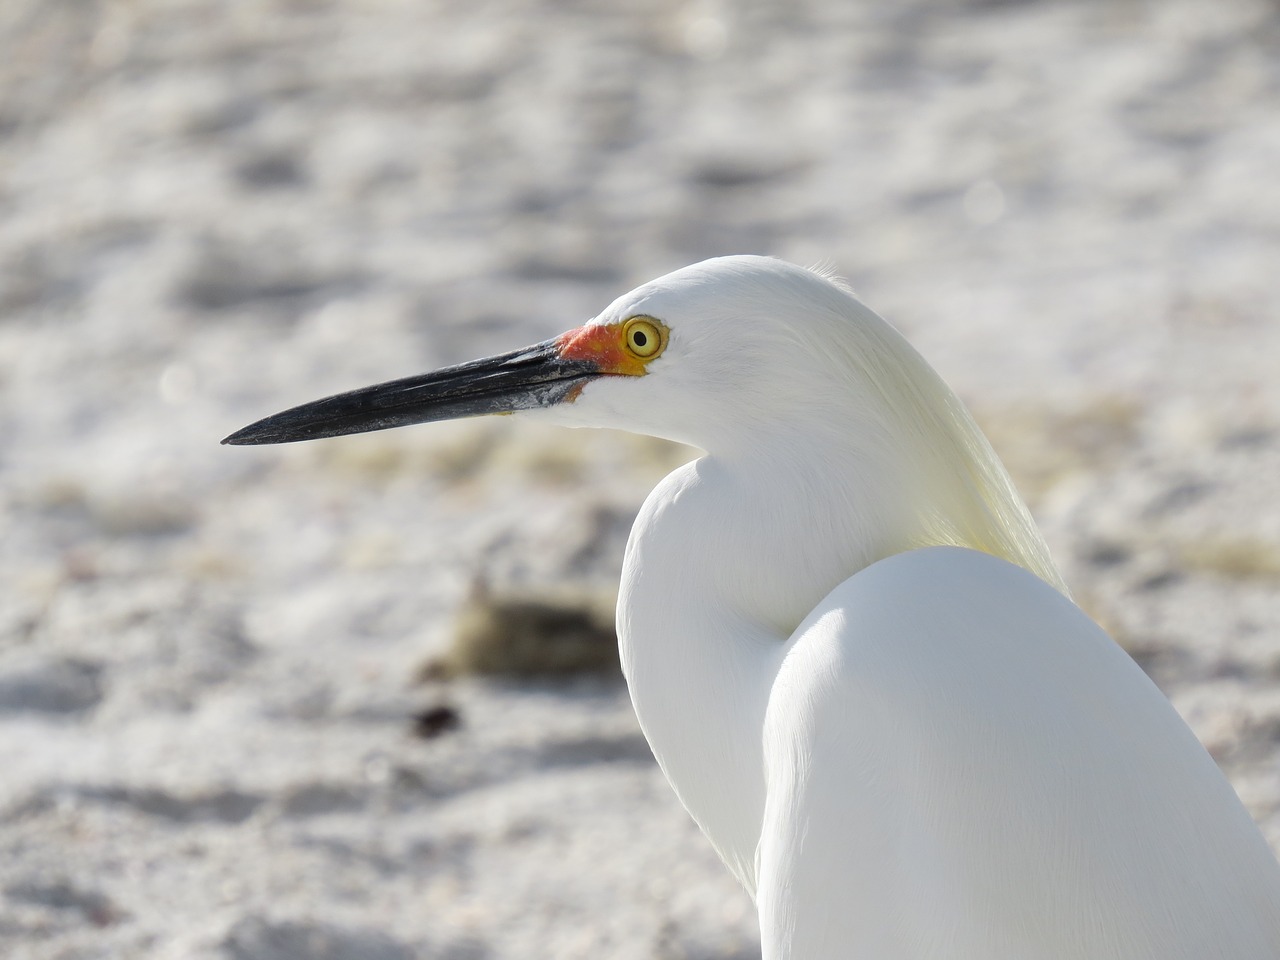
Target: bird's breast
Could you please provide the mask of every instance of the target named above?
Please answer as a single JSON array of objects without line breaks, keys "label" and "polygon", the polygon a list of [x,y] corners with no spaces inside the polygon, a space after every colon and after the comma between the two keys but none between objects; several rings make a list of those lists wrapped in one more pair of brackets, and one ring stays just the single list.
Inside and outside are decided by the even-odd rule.
[{"label": "bird's breast", "polygon": [[652,749],[678,796],[729,866],[749,890],[754,889],[754,861],[764,808],[763,723],[768,699],[788,638],[825,594],[859,568],[859,553],[839,538],[844,524],[816,513],[803,497],[766,496],[704,459],[678,469],[652,492],[638,516],[628,545],[619,604],[619,649],[636,713]]}]

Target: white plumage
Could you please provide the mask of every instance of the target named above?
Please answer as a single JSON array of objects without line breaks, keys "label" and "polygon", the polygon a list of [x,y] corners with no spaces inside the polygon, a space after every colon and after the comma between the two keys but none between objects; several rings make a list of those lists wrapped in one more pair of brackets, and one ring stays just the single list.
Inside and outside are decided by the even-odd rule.
[{"label": "white plumage", "polygon": [[631,291],[585,327],[524,351],[301,407],[242,430],[231,442],[294,440],[461,415],[510,411],[572,425],[613,427],[678,440],[706,451],[657,486],[636,521],[627,551],[617,615],[622,663],[642,728],[677,795],[759,906],[764,960],[1274,960],[1280,956],[1280,866],[1225,778],[1165,698],[1126,654],[1074,605],[1008,475],[961,404],[905,340],[843,287],[816,273],[770,259],[735,256],[694,265]]}]

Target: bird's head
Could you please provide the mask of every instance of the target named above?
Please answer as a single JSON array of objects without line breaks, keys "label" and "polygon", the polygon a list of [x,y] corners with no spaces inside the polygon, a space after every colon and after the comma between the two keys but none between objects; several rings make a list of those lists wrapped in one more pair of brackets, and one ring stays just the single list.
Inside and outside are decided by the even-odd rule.
[{"label": "bird's head", "polygon": [[875,316],[843,289],[817,273],[766,257],[733,256],[697,263],[627,292],[594,319],[557,337],[508,353],[321,399],[271,416],[232,434],[226,444],[262,444],[316,439],[432,421],[498,413],[528,416],[570,426],[606,426],[671,439],[712,451],[743,442],[755,442],[762,433],[813,420],[814,403],[823,404],[824,389],[840,373],[842,357],[832,357],[830,328],[853,324],[851,312]]},{"label": "bird's head", "polygon": [[1060,587],[1061,579],[1001,463],[954,394],[902,336],[840,285],[816,272],[768,258],[741,256],[704,261],[659,278],[622,296],[591,321],[552,339],[515,351],[322,399],[260,420],[226,438],[229,444],[281,443],[386,429],[410,424],[490,414],[513,414],[573,426],[609,427],[676,440],[726,459],[767,459],[773,476],[784,465],[798,475],[799,485],[837,484],[840,496],[860,495],[865,502],[893,502],[902,517],[894,550],[941,543],[969,546],[1011,559]]}]

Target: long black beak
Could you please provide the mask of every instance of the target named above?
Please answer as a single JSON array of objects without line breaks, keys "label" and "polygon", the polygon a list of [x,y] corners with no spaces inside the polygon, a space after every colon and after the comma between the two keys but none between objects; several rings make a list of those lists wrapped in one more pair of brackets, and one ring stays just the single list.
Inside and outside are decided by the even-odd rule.
[{"label": "long black beak", "polygon": [[387,429],[412,424],[551,406],[572,396],[584,383],[602,374],[596,362],[562,358],[557,341],[553,339],[507,354],[468,362],[424,374],[356,390],[302,405],[255,422],[222,440],[223,444],[244,445],[284,443]]}]

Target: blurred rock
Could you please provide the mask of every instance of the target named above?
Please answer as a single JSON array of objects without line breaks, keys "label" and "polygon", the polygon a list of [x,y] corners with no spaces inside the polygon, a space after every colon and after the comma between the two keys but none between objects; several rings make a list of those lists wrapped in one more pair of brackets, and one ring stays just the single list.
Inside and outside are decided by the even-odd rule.
[{"label": "blurred rock", "polygon": [[552,676],[586,672],[616,674],[619,670],[617,639],[614,627],[615,591],[582,592],[563,587],[534,594],[496,594],[490,589],[481,587],[473,593],[457,616],[451,645],[443,656],[424,665],[420,674],[423,679],[446,679],[466,675],[527,676]]},{"label": "blurred rock", "polygon": [[103,671],[101,665],[80,660],[56,658],[49,660],[41,658],[27,657],[25,662],[0,666],[0,713],[25,712],[56,714],[72,714],[90,710],[103,699]]}]

